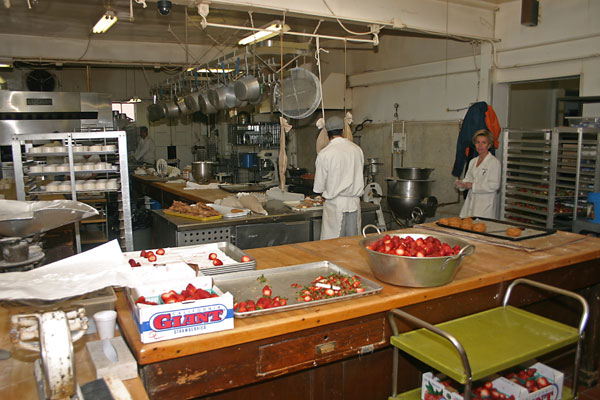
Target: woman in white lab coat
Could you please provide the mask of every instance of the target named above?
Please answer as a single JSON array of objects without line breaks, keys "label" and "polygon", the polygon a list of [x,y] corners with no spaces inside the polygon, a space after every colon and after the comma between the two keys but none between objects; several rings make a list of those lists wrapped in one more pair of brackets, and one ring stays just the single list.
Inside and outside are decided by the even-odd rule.
[{"label": "woman in white lab coat", "polygon": [[467,172],[464,179],[456,181],[456,186],[460,191],[469,190],[466,200],[459,214],[461,218],[470,217],[477,217],[496,218],[498,199],[497,193],[500,187],[501,179],[501,165],[499,160],[494,157],[489,151],[495,141],[492,135],[488,130],[482,129],[476,132],[473,137],[473,142],[479,155],[470,161]]}]

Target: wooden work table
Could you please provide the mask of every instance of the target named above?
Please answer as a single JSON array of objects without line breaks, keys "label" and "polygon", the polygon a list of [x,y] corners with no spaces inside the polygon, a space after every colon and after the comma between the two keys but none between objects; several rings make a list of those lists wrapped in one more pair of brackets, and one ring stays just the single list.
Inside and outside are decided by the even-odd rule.
[{"label": "wooden work table", "polygon": [[[571,290],[598,288],[600,281],[600,239],[560,231],[550,237],[536,239],[540,251],[522,251],[469,239],[476,247],[476,253],[465,258],[455,279],[447,285],[431,288],[407,288],[380,283],[384,288],[379,294],[336,303],[250,318],[235,319],[235,329],[143,345],[123,295],[117,301],[118,318],[123,333],[139,363],[142,377],[150,398],[184,398],[201,396],[225,390],[221,398],[240,398],[242,390],[244,398],[259,398],[260,388],[273,391],[283,390],[288,384],[308,385],[297,398],[304,398],[318,390],[320,380],[332,373],[342,380],[323,393],[337,390],[360,397],[357,393],[365,394],[364,387],[351,383],[371,375],[378,382],[377,387],[367,387],[372,398],[383,398],[390,394],[391,366],[389,346],[389,327],[386,322],[386,311],[401,307],[435,323],[499,305],[507,284],[516,278],[527,277]],[[257,261],[257,270],[327,260],[376,282],[358,236],[353,237],[247,250]],[[516,305],[527,305],[545,297],[525,290],[526,295],[517,298]],[[333,351],[319,355],[318,344],[330,341],[336,343]],[[422,228],[411,228],[401,233],[435,233]],[[590,329],[598,331],[598,320],[593,320]],[[590,361],[598,369],[598,354]],[[414,380],[404,379],[404,385],[415,385]],[[313,398],[328,398],[323,394]]]},{"label": "wooden work table", "polygon": [[164,179],[158,179],[155,177],[131,174],[131,180],[132,186],[136,188],[140,193],[148,196],[160,202],[164,208],[168,208],[171,204],[173,199],[183,199],[194,202],[214,203],[215,200],[227,197],[232,193],[219,189],[184,190],[186,183],[169,183]]},{"label": "wooden work table", "polygon": [[[16,304],[12,302],[2,302],[0,306],[0,349],[5,349],[11,351],[11,357],[6,360],[0,360],[0,399],[38,400],[38,392],[34,375],[34,361],[40,358],[39,352],[34,352],[21,349],[13,345],[9,336],[10,328],[10,315],[31,312],[32,308]],[[99,340],[98,333],[85,334],[81,339],[73,344],[76,368],[76,381],[81,385],[96,379],[95,372],[92,361],[86,346],[87,342]],[[123,383],[131,396],[133,400],[144,400],[149,399],[139,377],[132,379],[124,380]]]}]

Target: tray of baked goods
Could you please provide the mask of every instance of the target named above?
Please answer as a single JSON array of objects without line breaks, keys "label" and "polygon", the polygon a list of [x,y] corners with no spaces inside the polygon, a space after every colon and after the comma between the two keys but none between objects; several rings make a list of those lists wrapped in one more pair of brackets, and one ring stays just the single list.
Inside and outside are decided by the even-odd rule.
[{"label": "tray of baked goods", "polygon": [[480,217],[468,217],[464,218],[457,217],[441,218],[435,223],[442,227],[495,238],[512,241],[520,241],[537,237],[551,235],[557,231],[554,229],[549,229],[538,227],[534,227],[523,225],[509,221],[505,221]]},{"label": "tray of baked goods", "polygon": [[318,210],[322,210],[323,204],[325,200],[320,196],[314,198],[308,197],[301,201],[285,201],[282,203],[294,211],[305,211]]},{"label": "tray of baked goods", "polygon": [[168,215],[178,216],[180,217],[205,221],[220,219],[222,218],[222,214],[207,204],[199,202],[191,205],[178,201],[173,201],[172,205],[167,209],[163,209],[163,212]]}]

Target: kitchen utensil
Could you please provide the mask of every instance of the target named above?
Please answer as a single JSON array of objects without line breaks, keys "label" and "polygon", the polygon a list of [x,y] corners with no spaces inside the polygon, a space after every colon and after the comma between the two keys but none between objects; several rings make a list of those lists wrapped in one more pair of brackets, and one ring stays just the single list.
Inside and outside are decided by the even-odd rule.
[{"label": "kitchen utensil", "polygon": [[166,117],[164,106],[160,104],[150,104],[147,108],[148,119],[151,123],[152,122],[158,121]]},{"label": "kitchen utensil", "polygon": [[402,179],[419,180],[427,180],[434,169],[432,168],[395,168],[396,172],[398,176],[398,178]]},{"label": "kitchen utensil", "polygon": [[213,161],[197,161],[192,163],[192,173],[193,177],[196,182],[205,182],[213,178],[212,171]]},{"label": "kitchen utensil", "polygon": [[[431,257],[411,257],[392,255],[378,252],[367,248],[385,235],[367,236],[365,231],[369,228],[375,228],[379,234],[379,229],[374,225],[366,225],[362,231],[364,238],[360,240],[360,245],[367,252],[369,265],[377,279],[395,285],[413,287],[429,287],[445,285],[453,279],[457,272],[464,257],[473,254],[475,247],[467,242],[450,235],[437,234],[431,235],[443,242],[447,243],[452,247],[458,245],[462,248],[459,253],[453,256]],[[425,239],[428,235],[411,233],[407,234],[390,235],[402,238],[410,236],[415,240],[419,238]]]},{"label": "kitchen utensil", "polygon": [[198,97],[198,101],[200,108],[201,111],[205,114],[212,114],[217,112],[217,110],[212,104],[209,100],[208,95],[208,91],[204,91],[200,92],[197,97]]},{"label": "kitchen utensil", "polygon": [[283,81],[276,84],[273,93],[273,100],[276,107],[283,115],[290,118],[299,119],[305,118],[312,114],[317,108],[321,100],[321,90],[318,78],[311,72],[303,68],[293,68],[285,74]]},{"label": "kitchen utensil", "polygon": [[209,100],[214,107],[218,110],[222,110],[232,108],[237,106],[238,101],[233,90],[233,86],[221,86],[209,90],[208,94]]},{"label": "kitchen utensil", "polygon": [[236,98],[242,101],[247,101],[251,102],[261,98],[261,87],[259,83],[257,78],[251,75],[248,75],[241,78],[234,83],[234,91]]},{"label": "kitchen utensil", "polygon": [[180,110],[177,104],[174,99],[169,99],[163,103],[166,117],[171,118],[175,118],[179,117]]}]

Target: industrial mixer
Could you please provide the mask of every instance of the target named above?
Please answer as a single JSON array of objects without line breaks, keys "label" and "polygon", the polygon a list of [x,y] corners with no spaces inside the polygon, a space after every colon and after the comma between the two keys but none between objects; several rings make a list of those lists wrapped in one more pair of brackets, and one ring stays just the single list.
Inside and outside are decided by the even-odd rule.
[{"label": "industrial mixer", "polygon": [[380,185],[374,180],[379,171],[379,165],[382,165],[377,158],[368,158],[365,164],[365,186],[362,200],[365,202],[369,202],[377,205],[378,209],[376,210],[377,222],[377,228],[383,231],[387,229],[381,206],[381,200],[383,197],[383,191]]},{"label": "industrial mixer", "polygon": [[429,178],[433,169],[427,168],[396,168],[398,177],[386,178],[388,192],[387,196],[388,204],[392,216],[398,225],[403,226],[409,226],[424,222],[426,218],[434,216],[437,208],[438,203],[437,198],[431,195],[431,185],[434,181]]},{"label": "industrial mixer", "polygon": [[278,161],[279,155],[278,150],[262,150],[256,155],[260,161],[260,179],[259,184],[263,185],[267,188],[279,185]]},{"label": "industrial mixer", "polygon": [[40,201],[32,202],[24,201],[0,200],[0,272],[10,272],[31,270],[42,264],[45,255],[40,244],[40,239],[43,233],[55,228],[75,222],[99,214],[96,209],[84,203],[68,200]]}]

